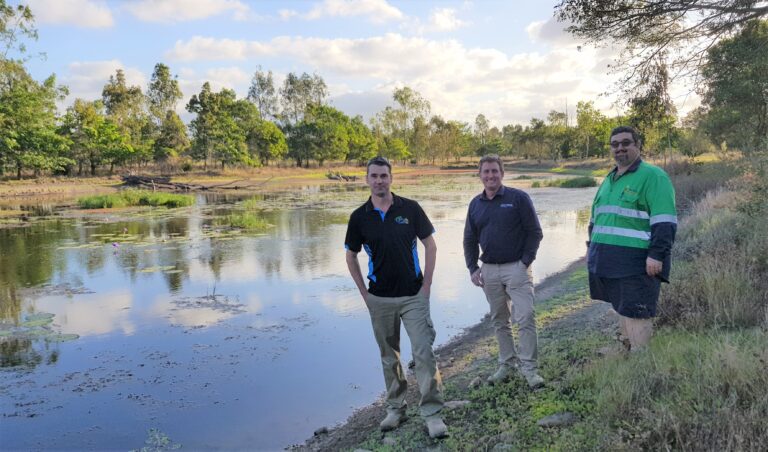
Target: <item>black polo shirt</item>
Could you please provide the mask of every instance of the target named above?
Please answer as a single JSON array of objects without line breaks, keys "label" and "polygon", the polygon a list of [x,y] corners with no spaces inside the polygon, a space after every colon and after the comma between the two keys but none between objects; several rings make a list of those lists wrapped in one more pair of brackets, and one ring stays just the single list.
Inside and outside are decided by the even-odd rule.
[{"label": "black polo shirt", "polygon": [[434,228],[424,211],[416,201],[397,196],[393,193],[393,204],[385,214],[374,207],[370,197],[367,202],[353,212],[350,217],[345,240],[345,248],[354,252],[364,249],[369,256],[368,275],[370,293],[377,296],[386,297],[412,296],[419,292],[422,284],[423,276],[419,263],[416,238],[425,239],[434,233]]}]

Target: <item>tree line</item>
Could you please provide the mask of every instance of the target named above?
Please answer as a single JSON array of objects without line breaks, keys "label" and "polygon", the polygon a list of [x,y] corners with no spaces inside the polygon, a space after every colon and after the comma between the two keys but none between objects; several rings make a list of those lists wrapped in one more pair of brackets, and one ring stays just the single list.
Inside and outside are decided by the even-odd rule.
[{"label": "tree line", "polygon": [[13,7],[0,0],[0,42],[5,50],[0,56],[0,174],[13,172],[20,179],[23,173],[79,175],[129,166],[140,167],[152,164],[171,170],[193,167],[261,166],[276,162],[292,162],[298,166],[336,162],[361,163],[378,154],[399,161],[431,164],[491,153],[518,158],[541,159],[606,157],[610,130],[618,124],[631,124],[643,131],[648,154],[678,151],[691,156],[732,146],[748,152],[765,148],[768,138],[768,76],[768,21],[752,20],[737,34],[710,47],[702,67],[702,106],[680,119],[669,96],[670,75],[662,60],[648,65],[622,116],[607,117],[589,101],[577,102],[575,118],[566,111],[550,111],[546,118],[532,118],[528,124],[492,125],[482,113],[471,123],[447,119],[432,113],[430,101],[408,86],[393,90],[393,103],[366,123],[361,116],[350,117],[330,104],[328,87],[320,74],[290,73],[278,88],[271,71],[256,68],[246,97],[238,99],[233,89],[213,90],[208,82],[183,105],[193,119],[186,125],[176,112],[184,96],[168,65],[157,62],[146,90],[129,84],[121,68],[105,82],[100,99],[76,99],[61,113],[56,106],[68,96],[67,87],[58,85],[53,75],[39,82],[26,71],[23,40],[36,38],[32,12],[24,5]]}]

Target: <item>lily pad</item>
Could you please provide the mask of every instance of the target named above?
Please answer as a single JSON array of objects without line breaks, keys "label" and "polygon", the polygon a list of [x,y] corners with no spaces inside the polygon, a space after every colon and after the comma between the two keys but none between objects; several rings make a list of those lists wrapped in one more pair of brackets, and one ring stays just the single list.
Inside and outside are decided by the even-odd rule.
[{"label": "lily pad", "polygon": [[42,326],[47,325],[53,322],[54,314],[48,313],[37,313],[31,315],[27,317],[25,321],[21,323],[21,326],[30,328]]}]

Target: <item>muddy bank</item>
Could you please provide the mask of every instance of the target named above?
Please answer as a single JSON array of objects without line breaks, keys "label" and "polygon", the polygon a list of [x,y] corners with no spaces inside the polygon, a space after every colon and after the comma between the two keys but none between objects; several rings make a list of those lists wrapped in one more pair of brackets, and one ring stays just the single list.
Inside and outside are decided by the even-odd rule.
[{"label": "muddy bank", "polygon": [[[447,393],[446,401],[464,399],[468,391],[478,383],[478,377],[482,382],[496,366],[496,344],[489,318],[487,314],[480,323],[467,329],[460,335],[437,349],[439,365],[445,386],[451,388]],[[359,409],[342,424],[329,429],[319,426],[319,433],[301,445],[289,446],[292,451],[353,450],[372,436],[381,435],[382,444],[393,443],[392,436],[404,427],[386,435],[378,433],[378,426],[385,413],[385,407],[381,399],[370,405]],[[540,347],[555,336],[561,336],[576,330],[592,330],[601,331],[607,336],[612,335],[615,321],[607,303],[597,302],[583,302],[544,320],[538,318]],[[571,264],[564,270],[547,278],[536,286],[536,303],[541,304],[575,290],[571,283],[576,273],[583,270],[586,264],[583,258]],[[418,406],[418,393],[414,375],[409,371],[409,388],[408,399],[409,411]],[[461,423],[446,415],[450,431],[463,428]],[[421,446],[439,447],[440,442],[427,439],[425,430],[423,440],[427,442]],[[407,423],[421,425],[421,420],[416,416],[411,416]]]}]

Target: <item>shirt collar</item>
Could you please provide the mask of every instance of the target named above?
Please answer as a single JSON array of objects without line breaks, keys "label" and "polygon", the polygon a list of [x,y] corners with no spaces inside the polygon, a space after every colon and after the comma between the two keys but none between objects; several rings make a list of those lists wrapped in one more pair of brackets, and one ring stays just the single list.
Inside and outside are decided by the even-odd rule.
[{"label": "shirt collar", "polygon": [[[503,184],[502,184],[500,188],[493,197],[499,196],[503,196],[505,194],[506,188]],[[487,198],[484,188],[483,190],[480,194],[480,199],[485,200],[489,200],[494,199],[492,198]]]},{"label": "shirt collar", "polygon": [[[641,157],[638,157],[633,164],[623,173],[625,174],[636,171],[642,162],[642,161]],[[617,164],[609,174],[608,176],[614,177],[612,176],[615,175],[618,170]]]},{"label": "shirt collar", "polygon": [[[393,207],[397,207],[402,206],[403,202],[402,198],[396,195],[392,192],[393,201],[392,206]],[[372,202],[371,197],[370,195],[365,205],[365,211],[368,212],[375,210],[375,208]]]}]

